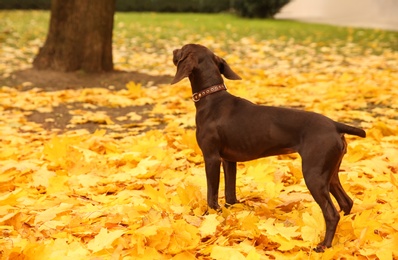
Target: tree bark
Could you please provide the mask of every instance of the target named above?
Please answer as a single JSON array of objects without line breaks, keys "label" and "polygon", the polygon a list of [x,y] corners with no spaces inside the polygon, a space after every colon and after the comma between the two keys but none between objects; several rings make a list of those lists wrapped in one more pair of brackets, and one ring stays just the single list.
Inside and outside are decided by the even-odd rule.
[{"label": "tree bark", "polygon": [[61,71],[71,71],[82,70],[88,72],[96,72],[109,71],[113,70],[112,45],[113,18],[115,11],[115,4],[116,0],[51,0],[51,13],[49,31],[44,45],[39,51],[33,62],[34,69],[47,69]]}]

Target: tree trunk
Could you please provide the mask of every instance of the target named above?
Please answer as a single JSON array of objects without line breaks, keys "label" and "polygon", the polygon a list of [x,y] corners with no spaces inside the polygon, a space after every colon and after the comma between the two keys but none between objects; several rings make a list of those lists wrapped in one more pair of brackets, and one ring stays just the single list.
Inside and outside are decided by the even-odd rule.
[{"label": "tree trunk", "polygon": [[39,51],[33,62],[34,69],[47,69],[61,71],[71,71],[82,70],[88,72],[96,72],[109,71],[113,70],[112,49],[112,41],[113,19],[115,11],[115,0],[51,0],[51,14],[49,31],[44,45]]}]

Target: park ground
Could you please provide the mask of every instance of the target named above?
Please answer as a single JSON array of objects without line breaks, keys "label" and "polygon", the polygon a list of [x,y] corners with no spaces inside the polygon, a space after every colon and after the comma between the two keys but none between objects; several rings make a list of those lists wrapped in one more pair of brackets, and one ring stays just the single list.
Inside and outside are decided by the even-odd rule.
[{"label": "park ground", "polygon": [[[12,259],[131,259],[146,257],[150,259],[332,259],[356,257],[360,259],[392,259],[398,257],[398,200],[398,104],[398,32],[310,24],[288,21],[242,19],[226,14],[212,15],[190,14],[118,13],[115,20],[114,39],[114,60],[117,71],[104,74],[87,74],[83,71],[68,73],[31,70],[31,61],[46,38],[49,12],[1,11],[0,42],[0,105],[0,257]],[[172,50],[190,42],[203,44],[225,59],[244,80],[225,82],[230,92],[259,104],[289,107],[321,113],[335,120],[364,128],[368,138],[347,137],[349,145],[340,173],[343,186],[354,201],[352,213],[341,218],[332,248],[319,255],[310,250],[322,239],[325,230],[320,210],[308,192],[302,179],[300,158],[296,154],[266,158],[252,162],[240,163],[238,169],[238,196],[242,203],[206,215],[206,188],[203,159],[195,139],[195,112],[188,80],[170,86],[175,70],[172,60]]]}]

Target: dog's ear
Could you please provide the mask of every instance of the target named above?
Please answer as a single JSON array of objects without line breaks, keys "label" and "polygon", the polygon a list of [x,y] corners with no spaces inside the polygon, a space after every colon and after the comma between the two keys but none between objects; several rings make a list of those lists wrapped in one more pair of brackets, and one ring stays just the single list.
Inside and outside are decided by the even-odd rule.
[{"label": "dog's ear", "polygon": [[221,73],[222,74],[227,78],[231,80],[241,80],[241,77],[234,72],[227,63],[224,59],[220,58],[219,58],[220,60],[219,69]]},{"label": "dog's ear", "polygon": [[198,61],[196,57],[190,53],[188,53],[180,58],[177,63],[177,71],[173,80],[171,84],[174,84],[180,81],[184,78],[189,76],[192,72],[193,69],[198,65]]}]

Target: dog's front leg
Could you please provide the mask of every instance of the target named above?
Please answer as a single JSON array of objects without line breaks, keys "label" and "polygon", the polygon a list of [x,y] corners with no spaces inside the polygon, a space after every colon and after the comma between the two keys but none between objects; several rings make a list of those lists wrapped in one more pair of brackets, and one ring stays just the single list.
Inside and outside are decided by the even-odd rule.
[{"label": "dog's front leg", "polygon": [[238,201],[236,197],[236,162],[226,161],[227,160],[222,160],[223,170],[224,168],[225,188],[225,192],[226,204],[228,205],[232,205],[236,203],[238,203]]},{"label": "dog's front leg", "polygon": [[207,202],[209,207],[213,209],[219,209],[220,207],[218,203],[218,194],[220,178],[220,169],[221,161],[219,157],[212,156],[210,157],[206,157],[206,155],[204,159],[205,161],[205,167],[207,183]]}]

